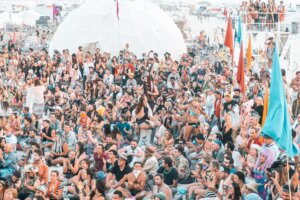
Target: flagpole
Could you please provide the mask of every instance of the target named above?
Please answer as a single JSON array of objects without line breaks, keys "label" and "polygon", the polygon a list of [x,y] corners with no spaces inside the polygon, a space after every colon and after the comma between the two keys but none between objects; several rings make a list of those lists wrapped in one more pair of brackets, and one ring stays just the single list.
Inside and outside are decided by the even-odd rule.
[{"label": "flagpole", "polygon": [[117,9],[116,10],[118,22],[118,38],[119,52],[121,49],[121,45],[120,30],[120,25],[119,21],[120,23],[119,14],[119,4],[118,0],[116,0],[117,5],[116,6]]},{"label": "flagpole", "polygon": [[121,43],[120,34],[120,30],[119,19],[118,22],[118,40],[119,46],[119,50],[121,50]]},{"label": "flagpole", "polygon": [[[288,199],[292,200],[291,190],[291,186],[289,174],[289,170],[288,167],[287,168],[287,173],[288,181],[289,185],[288,183],[289,191],[289,196],[290,198]],[[289,166],[288,165],[289,163],[288,162],[289,158],[287,158],[287,164],[286,162],[287,165],[285,166]]]}]

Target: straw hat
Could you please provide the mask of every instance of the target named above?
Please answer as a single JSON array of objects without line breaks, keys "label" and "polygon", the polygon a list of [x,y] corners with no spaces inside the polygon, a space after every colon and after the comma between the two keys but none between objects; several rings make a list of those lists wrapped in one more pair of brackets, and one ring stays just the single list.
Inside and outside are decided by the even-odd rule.
[{"label": "straw hat", "polygon": [[252,190],[253,192],[258,193],[257,187],[258,189],[258,184],[257,183],[253,181],[254,182],[251,182],[247,184],[244,185],[247,187],[247,188]]},{"label": "straw hat", "polygon": [[37,173],[38,172],[38,168],[36,166],[30,165],[26,165],[24,168],[24,173],[32,172]]},{"label": "straw hat", "polygon": [[119,158],[127,161],[128,160],[127,155],[126,153],[122,153],[119,157]]},{"label": "straw hat", "polygon": [[41,191],[45,196],[46,193],[46,187],[42,185],[41,185],[35,190],[37,190]]}]

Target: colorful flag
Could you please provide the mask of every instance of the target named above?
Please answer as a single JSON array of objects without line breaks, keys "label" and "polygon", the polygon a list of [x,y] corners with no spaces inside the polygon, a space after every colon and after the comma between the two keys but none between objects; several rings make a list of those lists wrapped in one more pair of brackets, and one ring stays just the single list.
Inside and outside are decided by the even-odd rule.
[{"label": "colorful flag", "polygon": [[249,69],[251,68],[252,60],[252,46],[251,35],[249,35],[248,46],[246,55],[247,61],[247,68]]},{"label": "colorful flag", "polygon": [[225,38],[224,45],[227,46],[230,50],[231,55],[233,55],[234,45],[233,39],[232,26],[232,21],[230,16],[228,16],[228,21],[226,33]]},{"label": "colorful flag", "polygon": [[269,97],[269,88],[267,87],[265,92],[264,101],[264,105],[262,119],[262,125],[264,125],[267,115],[268,111]]},{"label": "colorful flag", "polygon": [[118,0],[117,0],[116,5],[116,12],[118,20],[119,20],[119,5]]},{"label": "colorful flag", "polygon": [[270,94],[268,110],[268,114],[265,121],[262,131],[262,135],[267,135],[272,138],[273,138],[280,148],[283,149],[288,156],[291,157],[298,155],[299,151],[298,147],[292,141],[292,137],[290,119],[286,97],[283,84],[281,70],[279,64],[279,57],[277,47],[275,44],[273,60],[271,80],[270,87]]},{"label": "colorful flag", "polygon": [[243,47],[243,43],[241,43],[240,50],[239,61],[238,65],[237,78],[237,82],[239,83],[241,92],[244,94],[245,94],[245,81],[244,68],[244,64]]}]

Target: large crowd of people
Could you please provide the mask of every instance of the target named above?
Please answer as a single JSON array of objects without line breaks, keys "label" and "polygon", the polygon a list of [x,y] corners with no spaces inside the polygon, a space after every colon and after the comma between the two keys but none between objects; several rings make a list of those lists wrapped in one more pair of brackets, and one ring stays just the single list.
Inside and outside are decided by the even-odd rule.
[{"label": "large crowd of people", "polygon": [[[115,56],[97,49],[93,52],[84,52],[80,46],[76,54],[70,54],[68,48],[61,52],[49,52],[45,49],[25,51],[18,49],[16,43],[10,42],[3,45],[0,58],[0,200],[32,200],[89,199],[93,200],[112,199],[152,199],[156,200],[187,199],[253,200],[266,199],[300,200],[299,180],[300,164],[298,157],[289,158],[285,154],[270,137],[261,135],[265,103],[265,93],[270,81],[270,66],[261,66],[245,69],[246,94],[242,94],[236,79],[237,66],[227,66],[226,62],[196,59],[197,55],[184,54],[179,58],[175,58],[167,51],[162,58],[152,50],[139,57],[130,51],[130,43]],[[292,127],[293,141],[300,146],[300,70],[289,80],[282,71]],[[199,39],[199,45],[204,45]]]},{"label": "large crowd of people", "polygon": [[286,8],[284,4],[284,1],[280,1],[278,5],[275,0],[268,0],[268,2],[257,0],[254,1],[252,0],[248,1],[242,1],[239,11],[241,13],[242,19],[245,23],[247,23],[254,26],[250,26],[251,28],[255,28],[263,30],[267,28],[269,29],[274,28],[275,28],[277,23],[280,22],[284,22],[286,12]]}]

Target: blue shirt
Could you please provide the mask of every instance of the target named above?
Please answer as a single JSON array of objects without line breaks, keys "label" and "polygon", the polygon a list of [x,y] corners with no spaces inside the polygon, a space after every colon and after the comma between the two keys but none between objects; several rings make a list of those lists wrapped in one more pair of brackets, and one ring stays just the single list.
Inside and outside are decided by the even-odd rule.
[{"label": "blue shirt", "polygon": [[125,123],[119,122],[118,122],[117,126],[120,131],[121,132],[123,136],[127,136],[128,135],[125,131],[125,130],[128,131],[129,131],[131,127],[128,122],[123,122]]},{"label": "blue shirt", "polygon": [[7,154],[5,153],[3,156],[4,161],[0,160],[0,168],[5,169],[9,169],[13,171],[17,168],[16,167],[17,162],[15,153],[11,152]]}]

